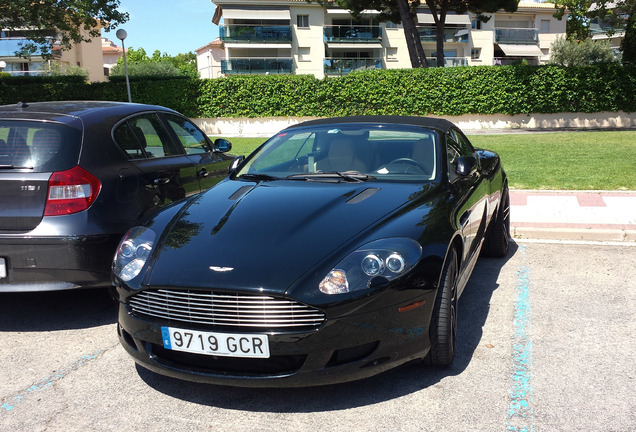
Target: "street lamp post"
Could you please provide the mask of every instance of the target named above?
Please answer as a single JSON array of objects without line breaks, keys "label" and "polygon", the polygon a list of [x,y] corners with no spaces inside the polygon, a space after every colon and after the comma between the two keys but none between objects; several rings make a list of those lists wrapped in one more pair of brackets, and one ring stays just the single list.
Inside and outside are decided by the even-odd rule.
[{"label": "street lamp post", "polygon": [[128,103],[132,103],[131,93],[128,73],[127,64],[127,59],[125,47],[124,40],[127,36],[127,32],[123,29],[118,29],[116,32],[116,37],[121,40],[123,53],[125,72],[125,77],[127,89],[128,99]]}]

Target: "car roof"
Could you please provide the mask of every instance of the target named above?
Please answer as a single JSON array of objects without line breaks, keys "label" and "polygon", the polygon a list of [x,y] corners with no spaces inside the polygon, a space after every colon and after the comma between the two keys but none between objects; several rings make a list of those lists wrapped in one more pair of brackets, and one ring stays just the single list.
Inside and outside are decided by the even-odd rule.
[{"label": "car roof", "polygon": [[98,117],[103,118],[112,116],[117,117],[125,116],[133,113],[145,111],[160,111],[175,112],[162,106],[106,101],[57,101],[55,102],[20,102],[16,104],[0,106],[0,117],[15,119],[52,120],[64,123],[71,123],[76,118],[88,119]]},{"label": "car roof", "polygon": [[365,123],[372,124],[390,124],[416,126],[434,129],[445,132],[456,126],[451,122],[441,118],[410,116],[395,116],[381,115],[379,116],[358,116],[336,117],[313,120],[304,122],[291,126],[286,129],[292,129],[301,127],[343,124]]}]

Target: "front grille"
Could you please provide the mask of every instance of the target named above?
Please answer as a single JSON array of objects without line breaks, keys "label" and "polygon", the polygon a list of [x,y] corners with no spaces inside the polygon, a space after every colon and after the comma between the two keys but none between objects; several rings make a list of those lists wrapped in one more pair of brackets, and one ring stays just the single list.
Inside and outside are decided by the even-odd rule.
[{"label": "front grille", "polygon": [[144,317],[153,317],[177,322],[210,326],[215,328],[265,330],[312,330],[321,326],[325,319],[324,313],[320,311],[292,300],[259,295],[239,294],[207,291],[160,289],[143,291],[131,297],[129,301],[133,314]]}]

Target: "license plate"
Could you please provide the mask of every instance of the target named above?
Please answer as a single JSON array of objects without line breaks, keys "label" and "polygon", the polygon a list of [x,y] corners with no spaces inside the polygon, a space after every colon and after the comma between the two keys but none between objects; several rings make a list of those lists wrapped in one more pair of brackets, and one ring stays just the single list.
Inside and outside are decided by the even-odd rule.
[{"label": "license plate", "polygon": [[168,327],[162,327],[163,344],[164,348],[172,350],[209,355],[233,357],[262,358],[269,358],[270,355],[267,335],[221,333],[211,332],[205,332]]},{"label": "license plate", "polygon": [[7,269],[6,262],[5,258],[0,258],[0,279],[6,278],[7,276]]}]

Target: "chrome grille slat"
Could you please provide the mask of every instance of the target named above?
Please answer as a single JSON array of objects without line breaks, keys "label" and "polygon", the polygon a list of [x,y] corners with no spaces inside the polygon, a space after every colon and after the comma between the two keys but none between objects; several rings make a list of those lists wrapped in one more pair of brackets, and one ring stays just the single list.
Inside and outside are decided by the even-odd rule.
[{"label": "chrome grille slat", "polygon": [[143,291],[130,298],[129,303],[134,314],[159,318],[178,322],[211,325],[216,327],[239,328],[243,327],[256,328],[279,328],[305,330],[318,328],[324,321],[324,314],[320,311],[294,301],[262,295],[233,294],[187,290],[178,290],[163,289]]}]

